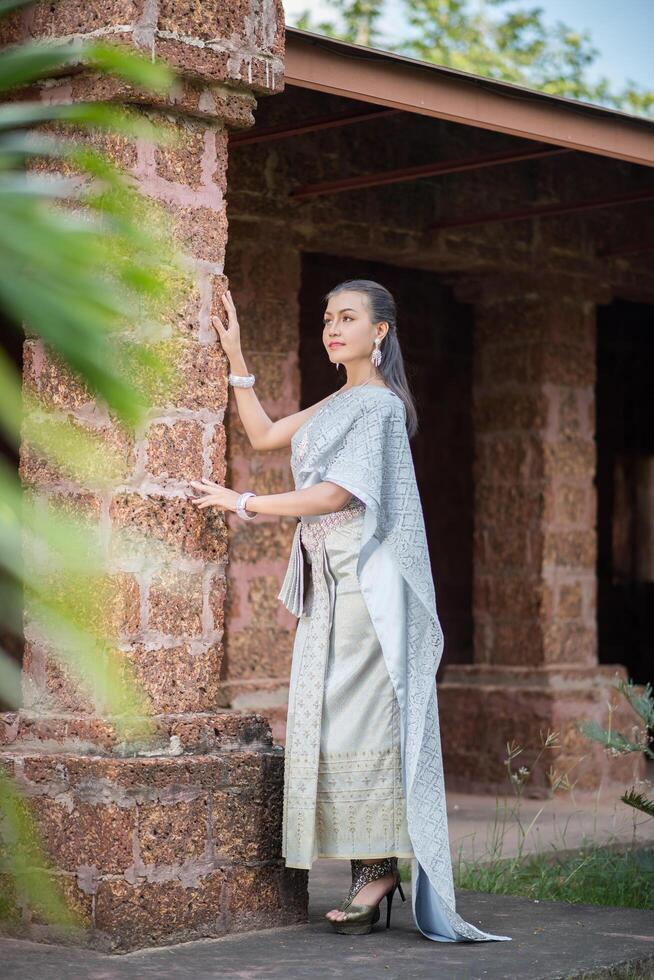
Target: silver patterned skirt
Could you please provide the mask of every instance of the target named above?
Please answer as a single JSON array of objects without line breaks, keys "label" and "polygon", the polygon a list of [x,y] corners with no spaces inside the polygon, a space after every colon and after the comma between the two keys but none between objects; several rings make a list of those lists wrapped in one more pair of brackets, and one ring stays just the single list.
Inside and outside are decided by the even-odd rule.
[{"label": "silver patterned skirt", "polygon": [[306,587],[293,650],[286,741],[282,854],[288,867],[309,868],[317,857],[350,858],[413,857],[413,851],[407,828],[401,764],[399,707],[379,641],[363,597],[356,572],[365,507],[356,497],[340,511],[302,522],[300,536],[310,575],[305,576]]}]

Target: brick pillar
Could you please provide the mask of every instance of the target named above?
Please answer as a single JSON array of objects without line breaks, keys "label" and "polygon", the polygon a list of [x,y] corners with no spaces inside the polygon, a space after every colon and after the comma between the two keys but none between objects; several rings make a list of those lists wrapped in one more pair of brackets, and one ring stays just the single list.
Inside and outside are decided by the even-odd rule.
[{"label": "brick pillar", "polygon": [[[21,477],[36,494],[61,498],[100,527],[116,602],[108,613],[125,657],[133,665],[153,704],[157,723],[157,743],[141,750],[115,745],[110,719],[99,715],[55,662],[28,621],[23,710],[3,716],[3,760],[31,800],[46,849],[72,906],[80,912],[89,945],[119,950],[307,921],[306,873],[285,868],[280,851],[283,756],[264,717],[219,709],[228,548],[223,515],[199,510],[186,500],[189,480],[205,476],[224,483],[226,462],[224,418],[228,402],[227,365],[209,323],[210,312],[223,311],[219,296],[229,286],[223,273],[227,230],[226,211],[228,128],[252,126],[255,97],[281,90],[284,15],[280,2],[250,0],[248,17],[238,2],[194,8],[163,1],[157,6],[136,4],[138,20],[125,25],[125,7],[100,8],[72,3],[37,6],[13,19],[14,38],[106,32],[176,65],[185,75],[167,102],[120,82],[79,72],[40,89],[40,98],[50,101],[109,99],[134,103],[183,135],[181,146],[160,148],[115,137],[85,136],[133,173],[141,191],[169,209],[184,248],[195,258],[197,285],[179,321],[171,326],[182,385],[173,400],[153,402],[144,429],[124,438],[103,409],[31,338],[25,343],[25,384],[49,404],[64,410],[81,426],[89,426],[121,450],[125,472],[104,492],[66,481],[24,444],[21,453]],[[16,933],[39,938],[48,932],[35,911],[23,908],[17,895]],[[150,544],[172,545],[178,557],[172,564],[164,546],[141,553],[124,532],[144,532]]]},{"label": "brick pillar", "polygon": [[[247,525],[230,513],[230,561],[228,569],[228,591],[230,600],[226,613],[226,653],[222,689],[230,707],[262,712],[271,724],[275,741],[285,741],[288,688],[292,649],[297,621],[276,598],[286,569],[296,519],[261,516]],[[298,358],[298,335],[300,275],[300,257],[297,248],[272,241],[275,232],[261,236],[261,226],[248,221],[238,221],[238,241],[229,247],[228,265],[231,287],[238,311],[246,363],[257,379],[258,396],[271,418],[279,418],[299,410],[300,378]],[[239,490],[251,489],[256,493],[279,493],[295,489],[290,467],[290,450],[262,453],[251,449],[234,401],[226,418],[229,486]]]},{"label": "brick pillar", "polygon": [[[474,664],[448,666],[439,689],[447,785],[467,791],[509,790],[504,761],[507,741],[526,747],[515,766],[530,766],[539,744],[539,731],[558,730],[560,747],[546,750],[529,784],[530,792],[541,794],[547,790],[547,768],[568,771],[580,790],[592,790],[602,781],[622,787],[642,763],[632,757],[609,759],[602,748],[580,736],[573,722],[590,718],[607,723],[606,704],[615,672],[627,676],[620,665],[597,665],[596,600],[595,304],[609,301],[598,285],[571,278],[500,276],[459,286],[459,296],[476,307],[473,406],[475,436],[474,593]],[[614,717],[614,725],[631,729],[635,717],[624,707]],[[614,693],[612,700],[622,705],[623,699]]]}]

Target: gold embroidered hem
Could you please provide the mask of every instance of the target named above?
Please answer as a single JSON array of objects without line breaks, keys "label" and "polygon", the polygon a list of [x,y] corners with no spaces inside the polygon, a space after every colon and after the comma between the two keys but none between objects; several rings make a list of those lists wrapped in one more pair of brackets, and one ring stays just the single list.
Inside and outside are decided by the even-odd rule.
[{"label": "gold embroidered hem", "polygon": [[301,539],[312,571],[294,644],[287,727],[282,853],[289,867],[310,868],[315,858],[377,858],[393,856],[409,858],[414,856],[406,820],[406,805],[403,791],[400,740],[400,710],[378,638],[360,590],[356,569],[365,508],[355,497],[344,510],[302,524]]}]

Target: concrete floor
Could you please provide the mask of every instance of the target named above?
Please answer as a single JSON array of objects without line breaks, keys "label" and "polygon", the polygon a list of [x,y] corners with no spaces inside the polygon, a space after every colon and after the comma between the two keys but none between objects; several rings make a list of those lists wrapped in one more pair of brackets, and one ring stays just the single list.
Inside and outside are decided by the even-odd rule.
[{"label": "concrete floor", "polygon": [[[308,924],[176,945],[116,956],[17,940],[0,940],[1,976],[5,980],[42,980],[44,974],[72,980],[179,980],[293,980],[297,978],[339,978],[374,980],[381,977],[415,980],[573,980],[652,980],[654,976],[654,912],[572,905],[459,891],[457,909],[466,919],[491,932],[513,936],[512,942],[446,944],[427,941],[416,929],[412,919],[408,883],[404,886],[407,902],[395,897],[391,930],[385,930],[385,902],[380,923],[369,936],[350,937],[334,934],[324,916],[325,910],[340,904],[349,883],[349,862],[324,860],[316,862],[310,874],[310,920]],[[604,842],[630,841],[634,834],[634,818],[628,808],[609,799],[594,806],[592,800],[575,801],[568,796],[552,801],[524,800],[521,809],[523,827],[539,814],[525,841],[525,850],[577,845],[587,835]],[[448,793],[449,830],[455,858],[460,845],[465,856],[486,854],[496,810],[496,799]],[[515,817],[507,821],[504,856],[515,852],[521,837]],[[654,822],[636,817],[637,839],[654,841]]]},{"label": "concrete floor", "polygon": [[349,937],[333,933],[323,913],[340,899],[350,870],[347,862],[317,861],[310,875],[310,921],[307,925],[235,935],[219,940],[205,940],[111,957],[104,954],[14,940],[0,941],[3,980],[42,980],[44,975],[73,980],[278,980],[337,978],[352,980],[377,980],[382,977],[416,980],[542,980],[581,978],[585,980],[650,980],[654,975],[654,913],[534,901],[518,898],[458,893],[458,911],[467,919],[491,931],[513,937],[511,942],[448,944],[431,942],[417,932],[412,920],[408,890],[406,902],[394,901],[391,930],[378,926],[369,936]]}]

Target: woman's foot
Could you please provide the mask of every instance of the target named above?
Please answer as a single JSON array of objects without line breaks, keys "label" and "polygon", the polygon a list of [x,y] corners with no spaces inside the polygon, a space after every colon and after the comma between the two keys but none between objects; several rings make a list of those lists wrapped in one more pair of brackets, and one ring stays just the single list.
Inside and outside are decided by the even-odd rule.
[{"label": "woman's foot", "polygon": [[[381,877],[367,883],[357,892],[353,899],[353,904],[360,905],[377,905],[382,899],[391,889],[395,880],[394,874],[391,871]],[[336,907],[328,911],[324,916],[331,921],[343,921],[347,914]],[[364,865],[377,863],[379,859],[374,859],[370,860],[361,860],[360,864]]]}]

